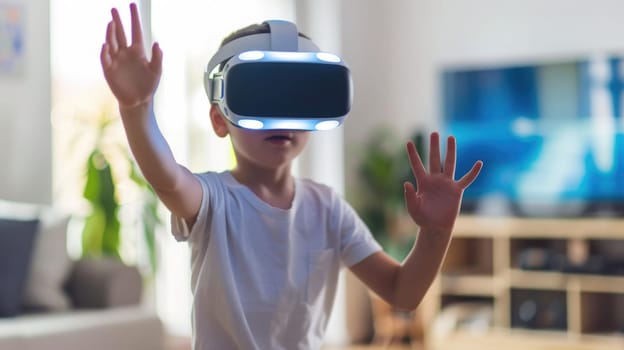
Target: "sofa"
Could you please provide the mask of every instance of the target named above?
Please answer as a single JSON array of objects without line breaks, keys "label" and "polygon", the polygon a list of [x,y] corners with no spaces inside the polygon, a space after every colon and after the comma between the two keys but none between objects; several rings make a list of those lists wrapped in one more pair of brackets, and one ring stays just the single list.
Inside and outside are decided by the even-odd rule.
[{"label": "sofa", "polygon": [[67,230],[71,217],[48,206],[0,200],[0,349],[33,350],[75,350],[81,349],[96,350],[119,350],[164,349],[165,335],[162,323],[152,307],[142,302],[143,288],[143,279],[138,269],[111,258],[71,258],[67,251]]}]

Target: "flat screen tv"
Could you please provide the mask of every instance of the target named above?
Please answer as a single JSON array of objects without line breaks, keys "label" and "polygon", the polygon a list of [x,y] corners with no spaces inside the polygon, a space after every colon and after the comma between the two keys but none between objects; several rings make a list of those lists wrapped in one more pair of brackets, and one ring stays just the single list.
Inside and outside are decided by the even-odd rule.
[{"label": "flat screen tv", "polygon": [[458,142],[457,171],[464,174],[477,159],[484,160],[484,167],[478,179],[464,192],[463,212],[528,216],[571,216],[624,215],[624,59],[614,55],[579,59],[539,61],[520,64],[488,66],[462,66],[445,67],[441,74],[443,129],[447,134],[455,135]]}]

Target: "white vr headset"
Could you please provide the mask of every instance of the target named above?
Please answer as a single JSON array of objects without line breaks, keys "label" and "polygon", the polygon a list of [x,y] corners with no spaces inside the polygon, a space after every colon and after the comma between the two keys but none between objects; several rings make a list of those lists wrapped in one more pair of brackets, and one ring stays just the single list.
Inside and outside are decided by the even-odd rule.
[{"label": "white vr headset", "polygon": [[[311,40],[299,36],[296,26],[292,22],[274,20],[265,22],[270,26],[270,33],[257,34],[241,37],[226,44],[210,59],[204,74],[204,86],[211,103],[216,103],[225,117],[236,126],[249,129],[327,130],[340,126],[350,110],[352,99],[352,83],[349,69],[339,56],[321,51]],[[226,62],[221,71],[213,72],[224,62]]]}]

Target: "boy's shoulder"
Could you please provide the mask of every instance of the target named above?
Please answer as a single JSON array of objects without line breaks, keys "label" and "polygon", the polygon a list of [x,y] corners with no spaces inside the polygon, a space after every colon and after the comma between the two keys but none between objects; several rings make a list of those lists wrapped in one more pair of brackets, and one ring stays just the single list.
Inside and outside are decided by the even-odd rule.
[{"label": "boy's shoulder", "polygon": [[314,189],[319,191],[332,192],[336,192],[333,188],[328,185],[314,180],[309,178],[300,178],[296,177],[295,179],[299,184],[301,186],[308,188]]},{"label": "boy's shoulder", "polygon": [[194,173],[194,175],[205,182],[210,183],[236,184],[236,182],[234,178],[228,170],[223,171],[210,171],[200,172]]},{"label": "boy's shoulder", "polygon": [[340,201],[342,197],[335,189],[328,185],[308,178],[295,178],[298,183],[297,188],[303,192],[305,197],[312,197],[332,202],[336,201]]},{"label": "boy's shoulder", "polygon": [[295,177],[295,180],[306,185],[307,186],[319,187],[326,188],[330,189],[331,187],[325,184],[309,178],[301,177]]}]

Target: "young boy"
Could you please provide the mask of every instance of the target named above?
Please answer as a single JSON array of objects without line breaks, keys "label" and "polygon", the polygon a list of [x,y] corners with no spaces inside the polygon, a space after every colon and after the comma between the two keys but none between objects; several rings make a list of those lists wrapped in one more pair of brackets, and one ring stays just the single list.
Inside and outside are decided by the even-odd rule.
[{"label": "young boy", "polygon": [[153,43],[151,60],[147,60],[142,42],[142,31],[136,5],[131,3],[132,43],[127,42],[117,10],[113,9],[100,57],[105,77],[117,100],[130,147],[144,175],[172,215],[173,235],[180,240],[188,240],[191,250],[194,349],[320,349],[335,293],[339,268],[344,264],[374,292],[396,307],[410,309],[417,307],[438,271],[447,249],[464,190],[477,177],[482,165],[479,161],[458,181],[454,180],[456,147],[454,137],[448,137],[446,159],[441,163],[438,133],[431,133],[429,158],[430,170],[426,171],[412,143],[407,143],[407,153],[416,180],[418,191],[411,182],[404,185],[407,210],[420,230],[417,241],[406,260],[399,264],[383,252],[354,210],[335,192],[325,186],[309,180],[294,178],[291,172],[292,163],[305,147],[310,133],[301,131],[255,131],[239,128],[230,123],[213,103],[210,116],[214,132],[221,137],[230,136],[237,161],[236,167],[227,172],[194,174],[176,162],[166,141],[159,130],[152,108],[153,98],[161,74],[162,52],[157,43]]}]

